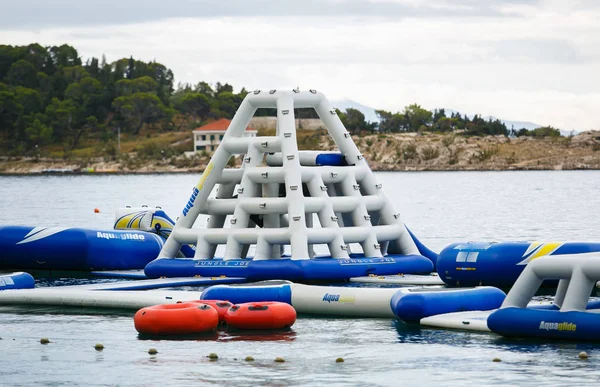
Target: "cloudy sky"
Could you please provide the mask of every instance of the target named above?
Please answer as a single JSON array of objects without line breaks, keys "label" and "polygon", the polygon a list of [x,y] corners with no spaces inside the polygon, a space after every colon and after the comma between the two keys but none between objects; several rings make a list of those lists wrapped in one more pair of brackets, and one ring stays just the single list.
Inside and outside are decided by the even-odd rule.
[{"label": "cloudy sky", "polygon": [[375,108],[396,111],[415,101],[428,109],[444,107],[461,111],[556,126],[566,130],[600,129],[600,2],[593,0],[215,0],[106,0],[90,2],[79,0],[0,0],[0,44],[20,45],[37,42],[43,45],[72,44],[84,58],[106,56],[108,61],[131,56],[145,60],[154,59],[172,69],[179,82],[228,82],[238,89],[244,86],[249,89],[316,88],[332,99],[348,98]]}]

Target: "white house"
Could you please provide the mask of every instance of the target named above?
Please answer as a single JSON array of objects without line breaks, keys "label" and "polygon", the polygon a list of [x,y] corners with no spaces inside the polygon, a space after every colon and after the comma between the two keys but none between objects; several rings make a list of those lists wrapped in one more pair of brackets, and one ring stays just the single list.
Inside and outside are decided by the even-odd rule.
[{"label": "white house", "polygon": [[[226,131],[231,121],[231,120],[223,118],[200,127],[193,130],[194,142],[194,152],[200,152],[204,151],[209,152],[213,152],[218,146],[223,138]],[[244,137],[255,137],[257,134],[257,130],[247,127],[244,134]]]}]

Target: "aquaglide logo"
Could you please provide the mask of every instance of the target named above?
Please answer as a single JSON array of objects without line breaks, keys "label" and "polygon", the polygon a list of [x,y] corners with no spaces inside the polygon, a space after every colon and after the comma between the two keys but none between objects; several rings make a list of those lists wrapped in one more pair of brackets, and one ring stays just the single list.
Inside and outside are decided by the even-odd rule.
[{"label": "aquaglide logo", "polygon": [[338,294],[332,294],[326,293],[321,301],[331,303],[331,302],[346,303],[354,303],[355,301],[355,297],[353,296],[342,296]]},{"label": "aquaglide logo", "polygon": [[548,331],[552,330],[563,331],[576,331],[576,324],[567,322],[563,322],[559,323],[555,322],[549,322],[541,321],[539,327],[540,330],[544,330]]},{"label": "aquaglide logo", "polygon": [[194,188],[192,194],[185,207],[183,210],[183,216],[186,216],[190,209],[193,207],[194,203],[195,200],[199,193],[199,189],[195,187]]},{"label": "aquaglide logo", "polygon": [[138,240],[142,241],[145,240],[145,236],[141,234],[121,234],[106,232],[102,232],[98,231],[97,234],[97,238],[110,240],[111,239],[132,240]]},{"label": "aquaglide logo", "polygon": [[340,297],[340,295],[338,295],[326,293],[323,298],[322,301],[331,302],[338,302]]}]

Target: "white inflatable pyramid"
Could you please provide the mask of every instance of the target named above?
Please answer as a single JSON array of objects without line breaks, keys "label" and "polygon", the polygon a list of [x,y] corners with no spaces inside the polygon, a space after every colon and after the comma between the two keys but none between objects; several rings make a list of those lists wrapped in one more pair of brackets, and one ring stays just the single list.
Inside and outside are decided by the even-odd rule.
[{"label": "white inflatable pyramid", "polygon": [[[307,91],[257,90],[247,95],[235,115],[220,145],[216,150],[178,219],[158,258],[176,258],[182,244],[196,245],[194,258],[198,260],[213,259],[218,245],[225,245],[224,260],[246,258],[249,247],[255,245],[254,260],[279,259],[284,246],[291,246],[291,260],[305,260],[314,257],[313,244],[327,244],[331,258],[348,259],[351,243],[360,245],[366,258],[379,258],[388,254],[418,255],[419,251],[408,231],[361,154],[333,108],[323,94],[313,90]],[[298,108],[314,108],[340,152],[298,151],[294,111]],[[257,108],[277,108],[277,128],[275,136],[244,137],[244,132]],[[242,168],[228,168],[228,162],[234,155],[244,155]],[[191,228],[200,214],[210,215],[206,228]],[[216,185],[216,198],[208,198]],[[319,222],[312,220],[316,213]]]}]

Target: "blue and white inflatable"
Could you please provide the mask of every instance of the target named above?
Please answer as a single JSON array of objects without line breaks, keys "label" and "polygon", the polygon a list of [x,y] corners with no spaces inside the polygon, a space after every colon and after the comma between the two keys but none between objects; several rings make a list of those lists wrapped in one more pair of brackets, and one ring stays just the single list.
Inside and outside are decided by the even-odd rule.
[{"label": "blue and white inflatable", "polygon": [[503,287],[509,287],[513,285],[528,263],[547,255],[553,256],[584,253],[600,251],[600,243],[581,242],[469,242],[467,243],[454,243],[442,250],[437,259],[437,271],[441,279],[450,286],[478,286],[483,285]]},{"label": "blue and white inflatable", "polygon": [[379,258],[368,258],[363,255],[358,255],[345,259],[333,259],[329,257],[296,260],[284,257],[274,260],[233,259],[227,260],[217,258],[209,260],[200,260],[188,258],[166,259],[157,259],[147,264],[144,271],[148,278],[173,277],[206,276],[210,277],[214,276],[243,277],[250,281],[257,281],[275,279],[295,281],[311,281],[342,280],[374,274],[419,273],[430,273],[433,269],[433,262],[419,255],[398,255],[390,254],[385,257]]},{"label": "blue and white inflatable", "polygon": [[[491,331],[504,336],[527,337],[539,337],[568,340],[600,341],[600,302],[596,301],[589,302],[589,297],[596,283],[600,278],[600,253],[588,253],[566,256],[559,255],[542,257],[530,263],[511,289],[500,309],[490,314],[487,320],[487,325]],[[552,306],[546,309],[536,308],[528,308],[527,305],[545,279],[559,279],[559,283]]]},{"label": "blue and white inflatable", "polygon": [[[157,259],[145,267],[147,277],[210,275],[242,276],[251,280],[270,279],[285,279],[299,281],[343,280],[371,274],[426,273],[432,272],[437,255],[424,247],[408,230],[348,132],[325,96],[315,90],[256,90],[246,96],[201,177],[194,187]],[[339,152],[300,150],[297,141],[294,108],[314,108]],[[274,136],[248,137],[244,135],[248,123],[258,108],[275,108],[277,112],[277,131]],[[183,259],[177,256],[182,245],[195,245],[194,259]],[[237,155],[244,155],[242,168],[229,168],[229,160]],[[209,216],[205,227],[193,227],[200,215]],[[326,252],[317,254],[314,246],[318,246]]]},{"label": "blue and white inflatable", "polygon": [[[38,227],[16,226],[0,226],[0,269],[23,270],[71,270],[75,271],[143,269],[145,265],[157,257],[174,223],[161,209],[141,208],[125,208],[117,212],[114,230],[102,230],[68,227]],[[188,246],[182,246],[181,253],[193,256],[193,250]]]},{"label": "blue and white inflatable", "polygon": [[78,271],[101,270],[122,270],[143,268],[146,264],[154,259],[162,247],[163,241],[158,235],[142,231],[96,230],[79,228],[51,227],[0,226],[0,269],[39,270],[71,270]]},{"label": "blue and white inflatable", "polygon": [[31,289],[35,287],[35,281],[33,277],[28,273],[22,272],[15,272],[17,273],[0,274],[0,291],[6,290],[27,289]]},{"label": "blue and white inflatable", "polygon": [[435,288],[431,289],[401,288],[339,287],[305,285],[293,283],[288,284],[235,286],[219,285],[212,286],[203,292],[201,298],[227,300],[233,303],[268,301],[278,301],[290,304],[300,313],[323,315],[377,317],[396,317],[405,322],[414,323],[425,317],[443,313],[471,310],[486,310],[498,308],[506,296],[501,290],[490,287],[467,289],[453,289]]}]

